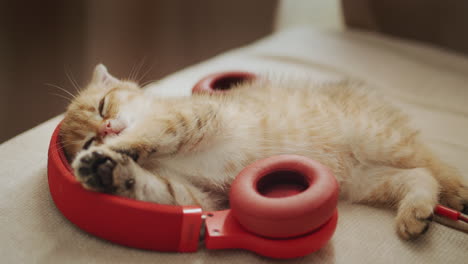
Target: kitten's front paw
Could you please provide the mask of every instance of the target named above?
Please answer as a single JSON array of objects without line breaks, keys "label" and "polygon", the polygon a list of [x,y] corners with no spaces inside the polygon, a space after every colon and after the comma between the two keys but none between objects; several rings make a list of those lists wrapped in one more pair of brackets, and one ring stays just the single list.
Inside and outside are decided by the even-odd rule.
[{"label": "kitten's front paw", "polygon": [[135,150],[123,149],[114,149],[114,151],[123,155],[125,155],[129,157],[135,161],[136,162],[137,162],[140,156],[140,151]]},{"label": "kitten's front paw", "polygon": [[106,148],[98,147],[94,147],[80,154],[75,160],[72,165],[74,169],[76,177],[86,189],[121,195],[131,198],[133,194],[132,190],[135,180],[129,168],[129,156],[120,154]]},{"label": "kitten's front paw", "polygon": [[110,153],[106,153],[103,149],[93,149],[76,158],[78,159],[73,164],[75,169],[75,173],[78,179],[86,188],[99,191],[111,193],[114,191],[113,184],[113,173],[117,163],[111,156]]},{"label": "kitten's front paw", "polygon": [[[156,152],[156,149],[150,147],[142,146],[133,146],[130,144],[109,144],[108,146],[110,150],[117,153],[130,158],[137,163],[144,163],[145,160],[152,154]],[[127,147],[130,146],[132,147]]]},{"label": "kitten's front paw", "polygon": [[433,218],[433,212],[431,204],[426,205],[415,206],[400,209],[397,216],[396,221],[396,226],[398,235],[403,239],[406,240],[416,239],[427,231],[431,222]]}]

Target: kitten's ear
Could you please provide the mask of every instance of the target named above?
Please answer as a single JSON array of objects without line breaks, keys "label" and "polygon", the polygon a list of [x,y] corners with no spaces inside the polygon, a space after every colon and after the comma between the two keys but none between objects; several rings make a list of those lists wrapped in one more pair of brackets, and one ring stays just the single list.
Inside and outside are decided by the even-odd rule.
[{"label": "kitten's ear", "polygon": [[91,83],[96,84],[102,84],[108,86],[115,84],[117,84],[121,81],[110,74],[109,74],[106,67],[102,64],[98,64],[95,68],[94,70],[93,77]]}]

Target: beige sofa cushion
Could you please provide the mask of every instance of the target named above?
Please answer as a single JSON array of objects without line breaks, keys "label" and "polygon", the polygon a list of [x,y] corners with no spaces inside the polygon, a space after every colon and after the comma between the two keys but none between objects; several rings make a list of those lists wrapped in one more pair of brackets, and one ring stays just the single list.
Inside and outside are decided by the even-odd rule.
[{"label": "beige sofa cushion", "polygon": [[[285,32],[281,32],[244,48],[232,51],[172,75],[147,87],[149,93],[165,95],[189,95],[191,87],[201,78],[210,73],[225,70],[245,70],[263,73],[272,73],[311,78],[315,81],[327,81],[350,77],[365,80],[373,85],[412,116],[415,125],[421,129],[428,143],[446,160],[460,169],[466,177],[468,150],[468,59],[433,48],[375,35],[355,32],[322,32],[304,28]],[[55,207],[48,192],[46,169],[48,140],[61,117],[57,117],[0,145],[0,254],[2,263],[270,263],[270,260],[245,251],[235,250],[208,251],[201,248],[196,254],[149,252],[116,245],[91,236],[78,229],[61,215]],[[290,261],[292,263],[462,263],[468,259],[468,234],[434,223],[427,234],[418,241],[406,242],[399,239],[394,232],[393,223],[394,212],[387,210],[342,202],[339,207],[340,218],[337,230],[331,242],[322,250],[306,257]]]}]

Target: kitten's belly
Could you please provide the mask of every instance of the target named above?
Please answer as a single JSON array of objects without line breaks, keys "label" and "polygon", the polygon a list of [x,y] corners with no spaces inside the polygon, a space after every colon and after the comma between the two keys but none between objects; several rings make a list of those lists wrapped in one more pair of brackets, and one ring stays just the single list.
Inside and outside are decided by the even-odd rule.
[{"label": "kitten's belly", "polygon": [[153,167],[155,174],[159,174],[163,177],[170,178],[178,177],[206,190],[223,192],[228,190],[231,183],[242,169],[255,161],[275,155],[286,154],[292,154],[301,155],[315,160],[330,168],[340,185],[344,181],[356,162],[350,153],[343,150],[330,152],[330,150],[312,142],[305,143],[304,141],[297,144],[277,144],[266,148],[259,142],[244,142],[240,144],[238,140],[236,143],[224,143],[210,148],[205,151],[182,155],[178,155],[167,158],[157,159],[157,165]]},{"label": "kitten's belly", "polygon": [[220,153],[205,153],[170,159],[163,161],[163,165],[166,169],[168,173],[172,173],[169,177],[177,176],[183,177],[198,186],[203,186],[208,188],[223,189],[229,186],[230,184],[241,170],[250,164],[258,160],[275,155],[286,154],[295,154],[305,156],[315,160],[330,168],[340,184],[345,179],[354,165],[352,159],[346,159],[344,154],[335,156],[325,155],[316,152],[312,156],[310,153],[298,151],[286,152],[279,149],[268,154],[259,152],[234,156],[235,155],[224,155]]}]

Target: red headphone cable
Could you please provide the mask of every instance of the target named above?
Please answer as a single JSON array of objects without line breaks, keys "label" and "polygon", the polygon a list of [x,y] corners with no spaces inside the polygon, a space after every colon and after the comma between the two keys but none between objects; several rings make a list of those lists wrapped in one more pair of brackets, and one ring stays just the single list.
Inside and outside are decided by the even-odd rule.
[{"label": "red headphone cable", "polygon": [[437,215],[457,221],[459,220],[463,222],[468,223],[468,216],[463,214],[460,212],[450,208],[444,206],[439,204],[435,207],[434,211]]}]

